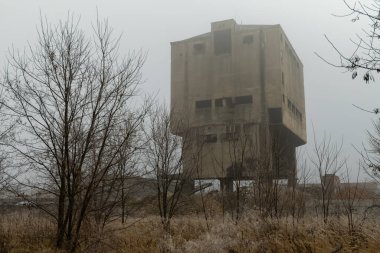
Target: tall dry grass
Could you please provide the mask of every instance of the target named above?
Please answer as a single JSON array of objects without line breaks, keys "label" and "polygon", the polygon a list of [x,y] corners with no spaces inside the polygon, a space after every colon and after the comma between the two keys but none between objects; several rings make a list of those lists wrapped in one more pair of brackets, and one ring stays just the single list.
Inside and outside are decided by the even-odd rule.
[{"label": "tall dry grass", "polygon": [[[226,217],[214,216],[208,220],[208,227],[202,215],[186,215],[172,219],[170,234],[165,233],[158,216],[150,216],[143,218],[130,218],[128,223],[123,225],[119,222],[115,222],[103,228],[99,227],[92,223],[87,222],[81,242],[80,252],[199,252],[229,252],[341,252],[380,252],[380,223],[376,220],[367,221],[353,232],[349,232],[348,225],[344,218],[332,218],[328,224],[324,224],[321,219],[313,218],[304,218],[297,222],[289,218],[273,219],[263,219],[253,212],[245,215],[238,223]],[[0,223],[0,252],[58,252],[54,247],[54,225],[47,218],[32,212],[21,212],[2,216]]]},{"label": "tall dry grass", "polygon": [[57,252],[54,248],[54,238],[55,232],[53,223],[48,219],[39,215],[32,211],[25,211],[23,210],[0,216],[0,253],[15,252]]}]

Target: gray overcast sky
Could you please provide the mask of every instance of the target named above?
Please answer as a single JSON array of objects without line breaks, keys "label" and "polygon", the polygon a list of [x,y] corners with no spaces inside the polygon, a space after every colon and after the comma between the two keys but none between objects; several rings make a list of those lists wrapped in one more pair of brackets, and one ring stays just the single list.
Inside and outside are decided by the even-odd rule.
[{"label": "gray overcast sky", "polygon": [[108,19],[115,32],[124,34],[121,51],[125,53],[133,49],[141,49],[148,52],[148,58],[143,71],[145,81],[144,90],[151,92],[159,91],[159,97],[168,101],[170,89],[170,42],[183,39],[210,31],[210,22],[233,18],[240,24],[280,24],[283,28],[304,65],[304,73],[306,104],[306,113],[309,143],[312,143],[312,124],[319,137],[325,132],[337,140],[344,138],[346,154],[351,157],[351,165],[359,158],[350,145],[359,145],[366,140],[365,130],[371,128],[371,120],[376,117],[354,108],[352,104],[371,109],[380,105],[378,98],[380,87],[379,82],[380,76],[375,76],[375,83],[365,84],[361,79],[353,81],[350,73],[345,73],[328,65],[315,56],[314,51],[334,61],[338,59],[324,37],[324,33],[343,51],[350,52],[351,45],[349,41],[360,29],[361,23],[352,23],[349,18],[337,18],[331,15],[348,13],[342,0],[268,0],[264,1],[252,0],[147,0],[130,1],[126,0],[64,0],[0,0],[0,65],[3,67],[8,48],[12,46],[22,49],[29,42],[34,43],[36,35],[36,28],[39,22],[40,13],[52,22],[65,18],[69,10],[81,16],[82,27],[90,29],[91,22],[95,22],[97,9],[100,17]]}]

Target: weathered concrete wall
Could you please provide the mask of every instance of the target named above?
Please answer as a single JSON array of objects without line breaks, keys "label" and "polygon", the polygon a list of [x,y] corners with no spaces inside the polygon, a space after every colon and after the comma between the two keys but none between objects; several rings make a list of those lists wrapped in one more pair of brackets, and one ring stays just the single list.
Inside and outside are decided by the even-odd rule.
[{"label": "weathered concrete wall", "polygon": [[[230,168],[238,155],[231,148],[231,136],[234,132],[240,136],[244,135],[250,145],[263,150],[263,137],[266,131],[272,132],[268,126],[278,126],[276,132],[282,132],[282,145],[289,145],[293,153],[295,147],[306,143],[306,133],[303,79],[303,66],[279,25],[238,25],[233,19],[211,23],[211,32],[184,40],[171,43],[171,104],[173,115],[173,121],[185,122],[186,126],[192,128],[208,140],[203,145],[201,169],[192,174],[194,178],[213,178],[226,177]],[[185,165],[185,169],[194,169],[189,160]],[[294,168],[294,155],[290,153],[289,158]],[[180,130],[173,129],[177,134],[181,135]],[[187,158],[194,151],[188,150]],[[248,171],[245,176],[249,176],[253,173]]]}]

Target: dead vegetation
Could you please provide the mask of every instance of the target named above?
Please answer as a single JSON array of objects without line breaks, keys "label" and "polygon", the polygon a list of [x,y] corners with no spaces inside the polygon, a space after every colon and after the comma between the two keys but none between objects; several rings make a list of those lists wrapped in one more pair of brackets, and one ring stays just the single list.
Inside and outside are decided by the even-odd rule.
[{"label": "dead vegetation", "polygon": [[[165,232],[158,215],[151,215],[143,217],[130,217],[124,225],[118,220],[105,227],[100,227],[89,221],[85,222],[82,240],[77,252],[211,252],[334,252],[378,252],[380,245],[379,237],[380,223],[375,220],[367,220],[356,231],[350,231],[346,219],[332,216],[328,223],[323,223],[321,219],[304,217],[296,222],[289,218],[264,218],[257,212],[252,210],[241,218],[238,223],[229,216],[223,218],[221,213],[212,213],[206,223],[203,215],[192,214],[180,215],[172,219],[170,234]],[[0,252],[62,252],[57,250],[54,243],[55,235],[54,225],[49,218],[31,210],[26,210],[20,213],[4,215],[1,219],[0,234]]]}]

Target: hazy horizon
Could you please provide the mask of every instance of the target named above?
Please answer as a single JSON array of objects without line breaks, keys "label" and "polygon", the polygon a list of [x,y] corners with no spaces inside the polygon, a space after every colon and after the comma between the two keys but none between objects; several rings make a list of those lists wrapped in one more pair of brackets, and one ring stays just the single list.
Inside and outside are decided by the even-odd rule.
[{"label": "hazy horizon", "polygon": [[34,44],[36,37],[36,31],[41,16],[54,23],[66,18],[69,11],[81,17],[81,27],[90,32],[91,26],[96,20],[97,12],[101,18],[108,19],[110,26],[114,28],[116,34],[123,33],[120,52],[126,54],[131,50],[141,50],[147,53],[147,60],[143,70],[143,92],[156,94],[160,101],[170,102],[170,42],[184,39],[210,31],[211,22],[233,18],[238,24],[280,24],[304,65],[304,77],[308,146],[312,145],[314,127],[318,139],[325,133],[338,141],[344,140],[344,153],[350,160],[349,165],[356,170],[359,155],[352,146],[359,147],[368,140],[364,131],[372,129],[371,120],[377,120],[377,116],[358,109],[354,105],[370,110],[379,106],[376,98],[380,92],[379,77],[375,75],[375,82],[365,84],[360,75],[353,81],[350,73],[344,73],[343,69],[334,68],[317,57],[315,52],[333,62],[338,62],[339,58],[324,36],[328,36],[339,49],[348,53],[352,52],[353,46],[349,40],[357,35],[366,23],[352,22],[350,17],[339,18],[331,14],[341,15],[349,13],[342,0],[304,1],[300,0],[292,1],[276,0],[264,1],[213,1],[209,0],[181,1],[170,0],[158,1],[91,1],[87,0],[79,1],[23,0],[12,1],[0,0],[0,65],[4,68],[8,49],[13,47],[22,50],[30,43]]}]

